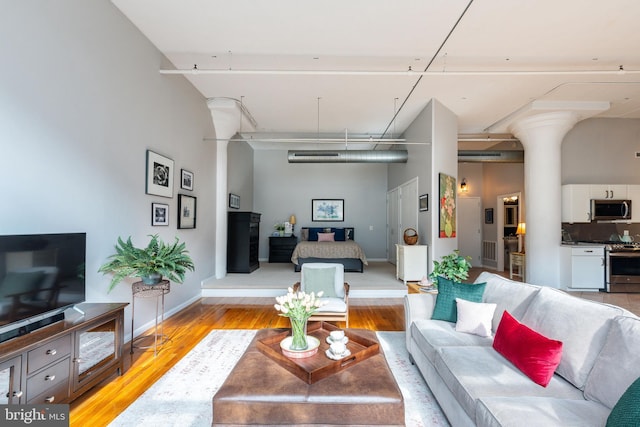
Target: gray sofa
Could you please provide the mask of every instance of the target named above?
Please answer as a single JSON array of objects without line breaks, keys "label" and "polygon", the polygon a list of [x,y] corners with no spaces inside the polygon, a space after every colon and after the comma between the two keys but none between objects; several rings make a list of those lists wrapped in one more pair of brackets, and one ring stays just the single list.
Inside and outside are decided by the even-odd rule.
[{"label": "gray sofa", "polygon": [[483,272],[475,282],[487,282],[482,301],[498,305],[491,322],[494,335],[505,309],[522,323],[547,337],[563,342],[561,362],[547,387],[540,386],[526,376],[492,347],[493,337],[489,338],[455,331],[455,323],[430,319],[437,296],[430,294],[410,294],[405,297],[406,344],[412,360],[416,364],[451,424],[455,426],[604,426],[611,411],[622,394],[640,374],[640,319],[622,308],[581,299],[556,289],[512,281],[495,274]]}]

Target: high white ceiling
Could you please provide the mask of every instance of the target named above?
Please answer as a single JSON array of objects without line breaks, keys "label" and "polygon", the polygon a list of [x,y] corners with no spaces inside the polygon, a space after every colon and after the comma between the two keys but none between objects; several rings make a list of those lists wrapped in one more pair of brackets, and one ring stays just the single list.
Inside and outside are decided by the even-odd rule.
[{"label": "high white ceiling", "polygon": [[[505,132],[501,126],[492,126],[533,100],[584,101],[609,101],[612,107],[597,117],[640,118],[640,4],[639,0],[314,0],[111,0],[170,61],[161,68],[191,70],[196,64],[201,73],[184,74],[206,98],[229,97],[241,100],[258,124],[256,131],[270,135],[366,135],[398,137],[433,97],[459,116],[459,134]],[[298,71],[404,72],[410,69],[428,74],[305,73]],[[469,142],[463,149],[486,148],[487,144]],[[559,71],[564,73],[519,74],[524,71]],[[204,70],[227,70],[221,74],[206,74]],[[248,70],[266,72],[254,74],[240,72]],[[588,73],[584,71],[607,71],[603,73]]]}]

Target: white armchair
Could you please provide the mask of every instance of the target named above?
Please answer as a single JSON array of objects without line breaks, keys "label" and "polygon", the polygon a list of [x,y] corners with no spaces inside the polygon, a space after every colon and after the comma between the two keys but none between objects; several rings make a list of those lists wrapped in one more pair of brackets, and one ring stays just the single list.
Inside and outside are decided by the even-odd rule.
[{"label": "white armchair", "polygon": [[309,319],[312,321],[345,321],[347,329],[349,326],[349,303],[348,299],[349,291],[349,284],[344,281],[344,265],[337,263],[303,263],[301,270],[301,281],[294,284],[294,291],[301,290],[308,293],[313,292],[317,293],[323,291],[324,293],[321,299],[325,304],[316,311]]}]

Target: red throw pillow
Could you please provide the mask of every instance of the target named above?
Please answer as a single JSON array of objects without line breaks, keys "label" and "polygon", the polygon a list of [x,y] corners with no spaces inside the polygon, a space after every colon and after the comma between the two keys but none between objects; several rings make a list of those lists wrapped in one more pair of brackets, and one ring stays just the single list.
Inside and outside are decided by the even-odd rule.
[{"label": "red throw pillow", "polygon": [[526,375],[536,383],[544,387],[548,385],[555,371],[561,360],[562,352],[562,342],[548,338],[520,323],[505,310],[495,334],[493,348],[502,355]]}]

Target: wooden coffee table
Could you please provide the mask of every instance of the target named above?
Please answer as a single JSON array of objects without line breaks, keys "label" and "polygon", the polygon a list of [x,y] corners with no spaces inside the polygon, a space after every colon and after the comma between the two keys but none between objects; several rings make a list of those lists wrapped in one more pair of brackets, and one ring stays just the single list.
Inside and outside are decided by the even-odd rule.
[{"label": "wooden coffee table", "polygon": [[[324,378],[310,384],[258,349],[259,342],[268,342],[269,338],[283,333],[287,329],[264,329],[259,331],[224,383],[213,398],[213,425],[300,425],[311,424],[334,425],[404,425],[404,404],[402,395],[384,356],[382,349],[376,354]],[[358,329],[346,329],[347,333],[353,332],[369,340],[378,341],[373,331]],[[329,345],[323,341],[316,356],[312,357],[326,358],[325,351]]]}]

